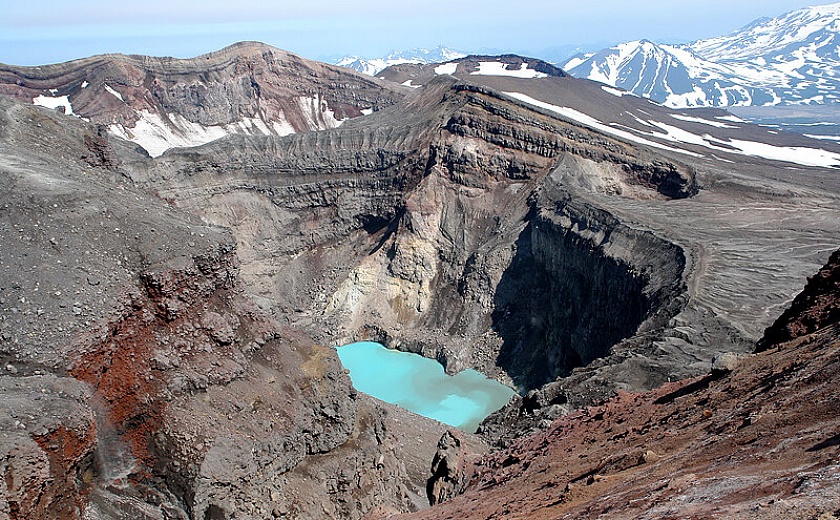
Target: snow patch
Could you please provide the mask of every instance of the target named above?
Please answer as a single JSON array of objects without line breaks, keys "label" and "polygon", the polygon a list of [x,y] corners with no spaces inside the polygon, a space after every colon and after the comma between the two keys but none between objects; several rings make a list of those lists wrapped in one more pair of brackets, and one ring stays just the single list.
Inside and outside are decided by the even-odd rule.
[{"label": "snow patch", "polygon": [[520,68],[516,70],[508,69],[506,63],[500,62],[479,62],[479,67],[477,71],[471,72],[471,75],[502,76],[529,79],[535,79],[548,77],[547,74],[528,68],[528,64],[523,62]]},{"label": "snow patch", "polygon": [[700,86],[694,85],[692,91],[680,94],[672,93],[668,95],[663,103],[664,105],[674,107],[703,107],[711,104],[707,99],[707,94]]},{"label": "snow patch", "polygon": [[743,155],[760,157],[772,160],[794,163],[806,166],[825,167],[840,166],[840,154],[831,152],[825,150],[805,147],[781,147],[763,143],[733,139],[725,144],[739,148]]},{"label": "snow patch", "polygon": [[402,83],[401,84],[401,85],[413,88],[418,88],[422,86],[423,85],[415,85],[414,86],[412,78]]},{"label": "snow patch", "polygon": [[143,147],[153,157],[158,157],[170,148],[194,146],[204,144],[228,135],[227,131],[221,126],[211,126],[207,127],[187,120],[179,114],[170,114],[169,118],[175,128],[167,124],[159,115],[145,110],[139,112],[140,118],[131,129],[119,124],[113,124],[109,126],[109,131],[114,134],[125,139],[136,143]]},{"label": "snow patch", "polygon": [[770,160],[788,162],[805,166],[826,167],[840,166],[840,154],[816,148],[800,147],[786,147],[757,142],[736,139],[722,140],[707,134],[701,136],[661,122],[648,121],[667,133],[663,135],[650,134],[651,137],[700,146],[716,151],[764,158]]},{"label": "snow patch", "polygon": [[819,140],[840,141],[840,136],[826,135],[804,134],[802,134],[806,137]]},{"label": "snow patch", "polygon": [[640,144],[683,154],[695,157],[702,157],[702,155],[689,151],[674,148],[642,138],[630,132],[612,127],[588,115],[571,108],[558,106],[542,101],[536,99],[524,94],[516,92],[503,92],[507,95],[524,102],[540,108],[554,112],[562,116],[604,133],[609,134],[630,141]]},{"label": "snow patch", "polygon": [[336,128],[342,124],[343,120],[336,119],[334,112],[330,110],[327,102],[317,96],[310,97],[312,98],[302,97],[297,99],[298,104],[301,109],[310,129],[315,130],[320,130],[332,128]]},{"label": "snow patch", "polygon": [[436,75],[452,75],[456,72],[458,64],[457,62],[451,62],[449,63],[442,64],[435,67],[434,71]]},{"label": "snow patch", "polygon": [[70,115],[74,115],[71,103],[68,96],[66,95],[58,97],[51,97],[40,95],[33,99],[33,105],[39,106],[54,110],[59,107],[64,107],[65,114]]},{"label": "snow patch", "polygon": [[565,70],[569,70],[574,68],[578,66],[586,61],[594,55],[594,53],[590,53],[582,56],[578,56],[571,59],[562,67]]},{"label": "snow patch", "polygon": [[707,125],[719,128],[737,128],[737,127],[716,121],[713,121],[695,117],[688,116],[680,114],[672,114],[671,117],[682,121],[698,123]]},{"label": "snow patch", "polygon": [[677,127],[663,123],[651,120],[650,123],[666,133],[664,135],[656,134],[651,134],[651,136],[674,142],[703,146],[711,149],[725,152],[730,150],[711,144],[707,139],[711,137],[706,134],[702,135],[697,135]]},{"label": "snow patch", "polygon": [[124,102],[124,100],[121,94],[117,91],[108,85],[106,83],[104,86],[105,90],[120,100]]},{"label": "snow patch", "polygon": [[[158,114],[143,110],[138,113],[140,118],[131,129],[119,124],[109,125],[109,131],[113,134],[142,146],[153,157],[158,157],[171,148],[197,146],[205,144],[231,134],[262,135],[275,134],[281,136],[295,133],[295,129],[285,118],[267,123],[259,118],[247,118],[231,124],[206,126],[190,121],[178,114],[168,114],[170,124],[164,121]],[[296,100],[310,129],[317,130],[339,127],[343,121],[336,119],[334,112],[330,110],[326,101],[317,97],[301,97]],[[372,109],[363,109],[361,113],[372,113]]]},{"label": "snow patch", "polygon": [[630,96],[636,96],[633,93],[626,91],[610,87],[606,85],[602,85],[601,88],[606,92],[617,97]]},{"label": "snow patch", "polygon": [[84,80],[80,86],[83,89],[87,88],[88,84],[89,85],[88,81]]}]

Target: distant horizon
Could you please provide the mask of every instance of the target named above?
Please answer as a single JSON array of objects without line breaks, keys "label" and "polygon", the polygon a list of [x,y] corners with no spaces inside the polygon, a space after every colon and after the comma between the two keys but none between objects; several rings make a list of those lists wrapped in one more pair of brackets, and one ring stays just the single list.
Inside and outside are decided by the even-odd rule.
[{"label": "distant horizon", "polygon": [[836,3],[831,1],[749,0],[733,4],[722,0],[707,0],[701,9],[688,10],[684,4],[661,0],[632,4],[615,0],[592,0],[584,4],[541,0],[519,3],[514,11],[507,2],[464,0],[454,7],[439,0],[427,0],[421,8],[409,3],[385,3],[378,0],[357,0],[350,13],[344,4],[331,0],[316,5],[300,2],[266,6],[252,0],[241,0],[236,5],[220,0],[169,2],[150,0],[141,5],[105,4],[92,0],[80,0],[71,4],[54,0],[44,0],[37,11],[19,1],[7,7],[0,25],[0,63],[33,67],[111,53],[183,58],[200,56],[242,41],[259,41],[311,59],[332,62],[347,55],[369,59],[383,57],[391,52],[442,46],[470,54],[515,53],[555,61],[577,49],[596,50],[625,41],[645,39],[661,43],[684,43],[728,34],[761,17],[775,17],[803,7]]}]

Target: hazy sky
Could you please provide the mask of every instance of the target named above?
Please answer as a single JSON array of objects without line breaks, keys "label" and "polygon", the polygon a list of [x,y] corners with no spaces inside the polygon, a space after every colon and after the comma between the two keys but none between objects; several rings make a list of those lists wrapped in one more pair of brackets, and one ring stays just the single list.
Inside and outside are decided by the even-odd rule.
[{"label": "hazy sky", "polygon": [[108,52],[183,57],[196,56],[242,40],[258,40],[315,59],[329,59],[346,55],[381,56],[392,50],[443,45],[468,52],[511,51],[536,55],[550,47],[586,45],[601,47],[627,40],[644,38],[661,42],[686,42],[701,38],[726,34],[757,18],[777,15],[808,5],[827,4],[831,1],[763,0],[632,0],[522,0],[518,1],[472,0],[424,0],[420,2],[369,0],[342,1],[334,0],[283,1],[245,0],[149,0],[122,2],[95,0],[42,0],[35,2],[0,0],[0,63],[26,65],[53,63]]}]

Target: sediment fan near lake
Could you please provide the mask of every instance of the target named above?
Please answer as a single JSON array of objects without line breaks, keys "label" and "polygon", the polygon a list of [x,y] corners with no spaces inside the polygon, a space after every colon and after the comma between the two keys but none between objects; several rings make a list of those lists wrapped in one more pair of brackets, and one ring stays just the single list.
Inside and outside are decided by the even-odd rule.
[{"label": "sediment fan near lake", "polygon": [[[331,346],[366,338],[441,361],[449,373],[472,367],[517,387],[525,394],[481,426],[482,436],[443,437],[441,451],[458,444],[480,453],[620,390],[649,390],[676,379],[704,374],[720,353],[745,353],[840,242],[840,148],[743,124],[722,111],[680,113],[565,75],[532,59],[472,57],[399,72],[415,89],[365,77],[376,98],[352,106],[378,109],[334,128],[288,135],[231,135],[195,148],[175,148],[155,159],[100,124],[36,105],[38,97],[62,88],[27,68],[1,87],[7,93],[35,74],[38,91],[0,99],[0,231],[4,237],[0,258],[0,387],[10,420],[0,420],[4,508],[17,518],[377,518],[427,507],[426,481],[446,427],[355,393]],[[333,87],[335,97],[367,95],[332,79],[351,72],[297,58],[299,66],[278,70],[265,87],[257,73],[249,90],[230,89],[232,99],[271,90],[272,81]],[[234,65],[286,54],[267,46],[241,45],[220,53]],[[130,58],[166,70],[214,61],[217,54],[189,61]],[[196,91],[215,91],[235,67],[196,78]],[[55,67],[84,84],[76,62]],[[694,415],[685,414],[668,428],[690,428]]]}]

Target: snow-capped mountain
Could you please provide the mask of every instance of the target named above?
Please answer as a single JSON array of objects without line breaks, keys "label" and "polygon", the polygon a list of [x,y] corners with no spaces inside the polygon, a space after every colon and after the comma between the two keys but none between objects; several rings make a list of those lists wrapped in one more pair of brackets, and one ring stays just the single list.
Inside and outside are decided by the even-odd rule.
[{"label": "snow-capped mountain", "polygon": [[405,51],[396,51],[383,58],[366,59],[355,56],[344,57],[334,63],[337,65],[347,67],[367,75],[373,76],[390,66],[407,63],[422,64],[446,62],[460,58],[465,57],[465,53],[441,46],[431,49],[413,49]]},{"label": "snow-capped mountain", "polygon": [[563,66],[573,76],[584,77],[609,84],[673,107],[840,103],[840,3],[800,9],[776,18],[762,18],[727,36],[697,41],[688,45],[662,45],[643,40],[624,43],[598,52],[576,56]]}]

